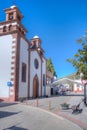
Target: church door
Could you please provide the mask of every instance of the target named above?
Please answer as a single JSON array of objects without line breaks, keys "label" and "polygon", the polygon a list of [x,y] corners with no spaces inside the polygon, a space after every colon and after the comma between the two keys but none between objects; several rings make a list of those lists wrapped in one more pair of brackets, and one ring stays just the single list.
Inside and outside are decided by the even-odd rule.
[{"label": "church door", "polygon": [[37,74],[34,78],[33,83],[33,97],[36,98],[39,96],[39,87]]}]

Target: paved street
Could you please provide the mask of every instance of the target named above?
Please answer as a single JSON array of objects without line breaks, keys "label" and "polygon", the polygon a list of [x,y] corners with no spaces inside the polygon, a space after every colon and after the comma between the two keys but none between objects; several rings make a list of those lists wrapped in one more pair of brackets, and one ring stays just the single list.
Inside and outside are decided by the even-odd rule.
[{"label": "paved street", "polygon": [[[78,125],[79,121],[81,121],[81,116],[84,124],[81,125],[85,126],[85,125],[87,121],[87,115],[86,117],[87,111],[87,109],[84,105],[84,109],[82,113],[77,115],[72,115],[72,111],[71,109],[69,110],[63,111],[65,110],[61,110],[60,104],[67,101],[71,103],[72,102],[78,100],[78,101],[83,97],[73,97],[67,96],[63,97],[61,96],[59,97],[48,98],[36,100],[28,100],[27,102],[23,103],[12,104],[6,103],[0,103],[0,130],[83,130],[83,127],[84,129],[85,130],[87,130],[86,127],[84,127]],[[71,120],[71,116],[73,120],[75,121]],[[38,106],[39,108],[35,107]]]},{"label": "paved street", "polygon": [[[80,106],[80,109],[84,110],[81,112],[83,113],[73,113],[72,115],[72,109],[65,110],[61,110],[58,115],[61,115],[63,117],[67,118],[67,119],[72,121],[73,122],[77,124],[86,130],[87,130],[87,108],[84,104],[83,101]],[[71,108],[73,105],[77,105],[80,101],[81,103],[81,99],[84,97],[78,96],[74,97],[71,97],[69,101],[68,102],[70,105]]]}]

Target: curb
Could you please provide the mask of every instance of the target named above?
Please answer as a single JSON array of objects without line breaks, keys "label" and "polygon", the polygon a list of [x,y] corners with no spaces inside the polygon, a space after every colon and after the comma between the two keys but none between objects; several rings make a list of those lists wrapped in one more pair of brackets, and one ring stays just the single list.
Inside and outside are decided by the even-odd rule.
[{"label": "curb", "polygon": [[87,124],[81,121],[70,116],[62,113],[58,113],[58,115],[63,117],[71,121],[84,129],[86,129],[87,130]]}]

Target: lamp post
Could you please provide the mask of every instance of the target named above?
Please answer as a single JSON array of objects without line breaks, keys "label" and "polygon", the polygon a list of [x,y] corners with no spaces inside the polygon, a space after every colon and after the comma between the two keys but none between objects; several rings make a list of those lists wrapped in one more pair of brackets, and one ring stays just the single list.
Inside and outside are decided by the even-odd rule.
[{"label": "lamp post", "polygon": [[84,75],[83,73],[80,73],[81,83],[82,81],[82,86],[84,86],[84,103],[87,107],[87,82],[85,80],[84,83],[82,79]]},{"label": "lamp post", "polygon": [[84,86],[84,103],[87,107],[87,83],[85,83]]},{"label": "lamp post", "polygon": [[81,78],[82,87],[84,85],[83,81],[83,77],[84,75],[81,71],[80,76],[80,80]]}]

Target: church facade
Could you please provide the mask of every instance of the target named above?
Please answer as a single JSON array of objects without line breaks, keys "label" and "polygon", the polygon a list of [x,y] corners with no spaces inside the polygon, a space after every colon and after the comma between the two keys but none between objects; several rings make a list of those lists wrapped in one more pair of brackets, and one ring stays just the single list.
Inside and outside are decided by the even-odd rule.
[{"label": "church facade", "polygon": [[25,28],[22,24],[22,20],[23,16],[19,9],[15,6],[11,6],[10,8],[5,9],[6,19],[4,22],[0,22],[0,66],[0,99],[2,100],[17,101],[23,98],[35,98],[43,96],[46,94],[46,59],[44,55],[44,51],[41,46],[41,40],[38,36],[34,36],[30,42],[26,37],[27,30]]}]

